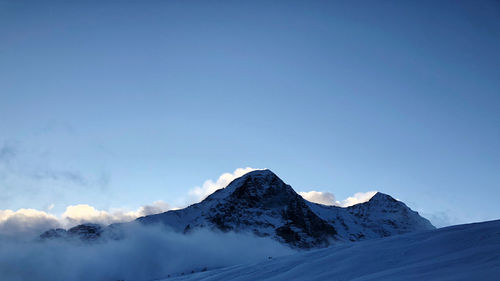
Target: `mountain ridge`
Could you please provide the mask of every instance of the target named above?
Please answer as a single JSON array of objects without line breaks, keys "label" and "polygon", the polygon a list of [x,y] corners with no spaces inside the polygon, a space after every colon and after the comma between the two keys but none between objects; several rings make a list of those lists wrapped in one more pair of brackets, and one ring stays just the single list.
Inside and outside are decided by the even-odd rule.
[{"label": "mountain ridge", "polygon": [[[263,237],[268,237],[297,248],[309,248],[326,247],[333,243],[345,241],[357,241],[434,228],[430,222],[409,208],[403,203],[386,194],[378,192],[367,202],[348,207],[328,206],[307,201],[269,169],[252,171],[232,181],[225,187],[214,192],[201,201],[181,209],[138,218],[134,221],[144,225],[161,224],[176,232],[188,233],[196,229],[205,228],[218,231],[246,232]],[[93,225],[89,230],[99,235],[85,235],[84,226],[77,231],[71,229],[66,232],[80,238],[100,236],[107,232],[112,233],[127,223],[111,225],[97,231]],[[49,230],[41,235],[42,238],[52,238],[51,233],[58,237],[65,237],[61,229],[56,232]]]}]

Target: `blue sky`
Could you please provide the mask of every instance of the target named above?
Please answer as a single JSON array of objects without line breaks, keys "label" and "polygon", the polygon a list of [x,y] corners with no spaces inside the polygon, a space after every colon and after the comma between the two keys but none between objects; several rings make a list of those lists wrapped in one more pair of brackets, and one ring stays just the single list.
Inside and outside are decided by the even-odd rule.
[{"label": "blue sky", "polygon": [[88,204],[104,210],[112,208],[134,209],[160,199],[173,205],[184,204],[188,191],[226,172],[245,167],[270,168],[298,191],[329,191],[341,200],[357,192],[379,190],[400,199],[438,224],[449,224],[500,218],[500,55],[500,5],[494,1],[404,1],[246,1],[80,1],[0,1],[0,209],[32,208],[61,214],[68,205]]}]

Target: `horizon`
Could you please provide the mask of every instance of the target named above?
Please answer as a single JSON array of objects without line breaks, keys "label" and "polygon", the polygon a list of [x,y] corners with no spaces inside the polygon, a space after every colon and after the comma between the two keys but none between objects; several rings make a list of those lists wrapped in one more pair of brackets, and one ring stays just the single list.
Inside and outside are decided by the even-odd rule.
[{"label": "horizon", "polygon": [[[196,187],[190,190],[182,206],[173,206],[160,200],[156,201],[149,205],[141,206],[136,210],[110,209],[112,210],[97,210],[92,206],[85,204],[80,204],[67,206],[64,213],[54,214],[49,211],[43,211],[27,208],[22,208],[16,211],[6,210],[0,210],[1,217],[10,229],[10,233],[2,228],[0,234],[6,237],[15,237],[11,235],[29,238],[51,229],[69,229],[79,225],[94,225],[107,226],[116,223],[120,223],[133,222],[138,218],[170,211],[180,210],[202,202],[209,196],[219,190],[226,188],[238,179],[257,172],[266,171],[279,178],[271,169],[267,168],[257,169],[248,167],[236,169],[233,173],[224,173],[215,181],[209,180],[205,181],[203,185]],[[305,200],[311,202],[327,206],[333,206],[342,208],[346,208],[369,201],[377,194],[387,195],[391,198],[401,202],[401,200],[394,198],[389,194],[378,191],[359,192],[340,201],[335,198],[334,194],[328,192],[318,191],[295,191],[291,185],[292,189]],[[430,221],[437,228],[441,228],[455,225],[436,225],[428,218],[424,216],[424,218]]]},{"label": "horizon", "polygon": [[[202,202],[209,196],[219,190],[226,188],[238,179],[244,177],[248,174],[265,171],[270,173],[279,178],[272,170],[267,168],[257,169],[248,167],[236,169],[233,173],[224,173],[216,181],[208,180],[202,185],[194,188],[190,190],[182,206],[173,206],[160,200],[156,201],[149,205],[141,206],[136,210],[132,210],[112,209],[108,211],[102,210],[97,210],[92,206],[85,204],[70,205],[66,207],[65,212],[58,214],[54,214],[50,212],[50,207],[48,211],[43,211],[26,208],[22,208],[16,211],[3,211],[4,222],[10,227],[13,234],[29,237],[34,235],[37,236],[38,232],[53,229],[69,229],[79,225],[96,225],[107,226],[116,223],[120,223],[131,222],[141,217],[172,211],[183,209]],[[291,185],[291,189],[307,201],[327,206],[332,206],[345,208],[370,201],[377,194],[391,195],[377,191],[359,192],[342,200],[336,200],[335,196],[329,192],[311,191],[305,192],[295,191]],[[9,232],[2,229],[1,234],[11,236]]]},{"label": "horizon", "polygon": [[207,3],[199,0],[194,6],[181,1],[139,3],[123,1],[73,3],[2,0],[0,4],[0,200],[0,234],[11,234],[28,229],[38,229],[55,220],[75,223],[84,220],[122,221],[191,204],[250,170],[267,167],[303,196],[317,202],[344,206],[365,200],[377,190],[398,199],[439,227],[500,219],[500,167],[500,38],[499,3],[456,1],[404,3],[393,1],[366,4],[361,8],[352,2],[290,1],[239,3]]}]

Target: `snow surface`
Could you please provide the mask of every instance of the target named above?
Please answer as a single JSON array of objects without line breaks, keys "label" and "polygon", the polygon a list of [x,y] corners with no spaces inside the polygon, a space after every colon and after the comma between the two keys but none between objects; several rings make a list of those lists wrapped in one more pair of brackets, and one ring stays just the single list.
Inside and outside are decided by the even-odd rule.
[{"label": "snow surface", "polygon": [[265,280],[285,280],[289,281],[298,280],[354,280],[358,281],[377,280],[437,280],[441,281],[454,280],[480,280],[485,281],[492,280],[500,280],[500,220],[487,222],[455,226],[433,230],[411,233],[383,238],[343,244],[318,250],[304,252],[284,257],[272,258],[260,263],[234,266],[164,279],[164,281],[188,281],[201,280],[205,281],[226,280],[244,281]]}]

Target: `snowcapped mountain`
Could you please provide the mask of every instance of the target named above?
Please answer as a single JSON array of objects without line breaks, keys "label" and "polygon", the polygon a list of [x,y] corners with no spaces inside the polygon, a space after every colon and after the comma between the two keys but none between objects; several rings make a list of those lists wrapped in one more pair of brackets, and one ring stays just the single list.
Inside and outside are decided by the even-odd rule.
[{"label": "snowcapped mountain", "polygon": [[[346,208],[316,204],[305,200],[270,170],[257,170],[248,173],[234,180],[225,188],[216,191],[201,202],[180,210],[174,210],[159,214],[138,218],[137,222],[147,225],[154,224],[162,224],[175,231],[186,233],[201,228],[207,228],[222,231],[246,232],[261,236],[269,237],[294,247],[302,248],[325,247],[336,241],[357,241],[366,239],[383,237],[415,231],[434,229],[430,222],[410,209],[403,203],[379,192],[369,201]],[[112,225],[102,229],[92,225],[81,225],[66,231],[60,230],[50,230],[41,235],[42,238],[60,237],[66,235],[72,237],[89,238],[94,239],[107,233],[112,233],[114,238],[121,225]],[[93,233],[86,233],[87,229]]]},{"label": "snowcapped mountain", "polygon": [[355,241],[372,238],[386,237],[388,236],[422,230],[429,230],[435,228],[428,220],[422,217],[416,212],[407,207],[403,202],[396,200],[388,195],[378,192],[367,202],[355,205],[345,208],[333,206],[329,206],[308,202],[311,209],[323,219],[332,225],[338,232],[338,236],[351,241]]}]

